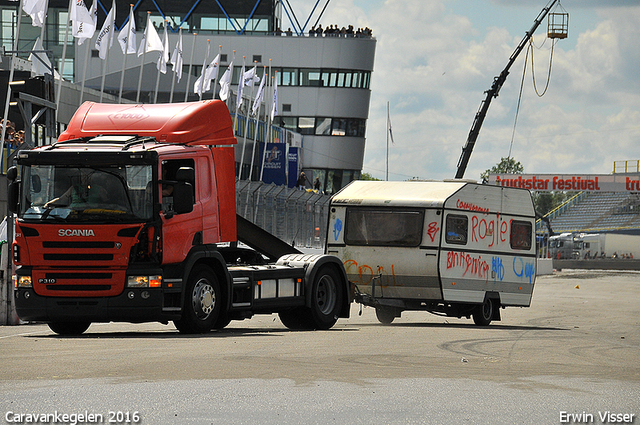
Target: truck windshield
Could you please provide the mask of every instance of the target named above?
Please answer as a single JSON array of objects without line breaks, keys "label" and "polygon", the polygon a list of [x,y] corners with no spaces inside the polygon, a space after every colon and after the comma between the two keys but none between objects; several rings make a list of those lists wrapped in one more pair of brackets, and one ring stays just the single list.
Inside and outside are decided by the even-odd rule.
[{"label": "truck windshield", "polygon": [[152,167],[148,165],[124,165],[113,167],[97,167],[87,166],[83,167],[48,165],[32,165],[23,167],[22,182],[22,191],[20,203],[19,217],[25,220],[44,220],[74,222],[99,221],[142,221],[151,219],[153,202],[152,179]]}]

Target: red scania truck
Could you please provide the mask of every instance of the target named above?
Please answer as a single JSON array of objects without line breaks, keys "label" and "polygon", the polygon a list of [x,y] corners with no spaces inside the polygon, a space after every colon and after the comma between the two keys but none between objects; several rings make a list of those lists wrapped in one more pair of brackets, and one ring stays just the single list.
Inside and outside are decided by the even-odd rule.
[{"label": "red scania truck", "polygon": [[[180,332],[197,333],[225,327],[232,320],[242,320],[256,314],[278,313],[284,325],[292,329],[330,329],[340,317],[349,317],[350,289],[342,261],[332,255],[306,255],[236,215],[234,145],[236,141],[229,112],[224,103],[214,100],[191,103],[147,105],[119,105],[85,102],[78,110],[55,144],[17,153],[17,166],[9,170],[9,210],[17,215],[13,248],[15,299],[18,316],[26,321],[45,321],[57,334],[81,334],[94,322],[173,322]],[[254,249],[243,248],[239,241]]]}]

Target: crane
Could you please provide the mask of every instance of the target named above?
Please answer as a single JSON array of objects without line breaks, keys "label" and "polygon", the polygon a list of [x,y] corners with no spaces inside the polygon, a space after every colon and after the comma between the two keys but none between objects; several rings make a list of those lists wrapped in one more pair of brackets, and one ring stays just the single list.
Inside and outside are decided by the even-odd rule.
[{"label": "crane", "polygon": [[558,0],[550,0],[535,20],[530,30],[526,32],[524,37],[510,57],[508,63],[499,76],[495,77],[491,88],[485,92],[486,96],[482,102],[474,120],[457,166],[457,170],[455,178],[459,179],[463,178],[472,152],[488,110],[492,99],[498,96],[499,92],[509,73],[509,70],[518,56],[525,47],[539,26],[550,10]]}]

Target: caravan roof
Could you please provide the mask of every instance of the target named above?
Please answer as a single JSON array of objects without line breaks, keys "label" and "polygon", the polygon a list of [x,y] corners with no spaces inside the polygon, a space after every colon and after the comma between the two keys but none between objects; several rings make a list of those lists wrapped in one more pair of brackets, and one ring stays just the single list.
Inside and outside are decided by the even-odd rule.
[{"label": "caravan roof", "polygon": [[342,204],[372,206],[389,206],[435,208],[447,207],[452,209],[469,210],[479,212],[534,216],[534,210],[530,192],[522,189],[507,188],[453,180],[451,181],[418,182],[354,181],[335,195],[332,200],[332,204]]}]

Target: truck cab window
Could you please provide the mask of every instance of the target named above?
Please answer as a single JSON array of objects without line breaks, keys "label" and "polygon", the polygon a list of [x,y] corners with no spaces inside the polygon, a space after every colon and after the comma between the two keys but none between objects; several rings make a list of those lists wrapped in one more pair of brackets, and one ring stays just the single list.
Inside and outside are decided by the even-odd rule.
[{"label": "truck cab window", "polygon": [[468,226],[468,219],[466,216],[456,215],[448,215],[446,219],[446,243],[466,245],[467,244]]},{"label": "truck cab window", "polygon": [[[164,160],[161,165],[161,174],[162,178],[160,182],[161,186],[162,200],[162,210],[165,212],[173,212],[174,189],[179,181],[180,173],[178,171],[182,168],[188,168],[195,169],[195,161],[190,158],[185,159],[171,160]],[[196,184],[195,180],[186,182],[192,185],[191,186],[194,192],[194,204],[196,200]]]}]

